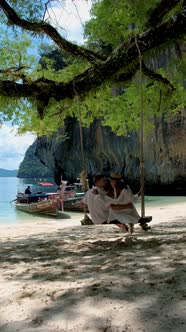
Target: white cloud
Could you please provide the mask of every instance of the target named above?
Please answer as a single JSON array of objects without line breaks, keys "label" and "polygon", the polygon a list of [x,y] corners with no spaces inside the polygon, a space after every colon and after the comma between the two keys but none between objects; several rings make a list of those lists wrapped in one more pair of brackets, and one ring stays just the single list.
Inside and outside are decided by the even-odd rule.
[{"label": "white cloud", "polygon": [[90,0],[66,0],[65,5],[60,7],[57,4],[50,8],[46,16],[45,15],[45,19],[48,19],[51,23],[63,28],[62,33],[63,37],[67,39],[72,41],[76,41],[79,45],[83,43],[83,24],[90,19],[90,11],[92,3],[92,1]]},{"label": "white cloud", "polygon": [[24,135],[21,135],[21,136],[17,134],[17,126],[13,127],[13,128],[9,126],[4,124],[0,129],[0,168],[10,169],[18,169],[19,166],[24,157],[25,153],[29,146],[33,143],[36,138],[34,135],[28,133]]}]

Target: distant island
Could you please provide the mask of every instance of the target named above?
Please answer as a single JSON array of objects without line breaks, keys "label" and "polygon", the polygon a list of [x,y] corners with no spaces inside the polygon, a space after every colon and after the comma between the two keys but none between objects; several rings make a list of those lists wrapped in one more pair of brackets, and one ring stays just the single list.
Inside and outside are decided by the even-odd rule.
[{"label": "distant island", "polygon": [[18,170],[12,170],[4,169],[0,168],[0,177],[17,177],[17,174]]}]

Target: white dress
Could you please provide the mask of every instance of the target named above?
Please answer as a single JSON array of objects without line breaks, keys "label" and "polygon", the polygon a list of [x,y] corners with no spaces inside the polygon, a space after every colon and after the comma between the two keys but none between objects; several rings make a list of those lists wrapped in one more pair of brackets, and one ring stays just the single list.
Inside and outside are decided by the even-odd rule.
[{"label": "white dress", "polygon": [[[109,214],[109,210],[105,203],[104,196],[105,198],[106,192],[100,188],[96,187],[93,189],[89,189],[86,193],[82,201],[87,205],[90,213],[91,218],[94,224],[101,224],[107,221],[108,219]],[[98,192],[98,194],[95,194],[94,192],[95,188]]]},{"label": "white dress", "polygon": [[[110,207],[109,210],[108,223],[113,220],[117,220],[122,223],[137,224],[140,218],[140,216],[137,211],[134,205],[133,208],[124,209],[120,210],[114,210]],[[138,195],[133,195],[133,194],[129,186],[127,186],[127,189],[123,189],[120,194],[117,198],[112,198],[108,196],[103,196],[107,206],[109,207],[110,204],[122,204],[135,203],[137,200]]]}]

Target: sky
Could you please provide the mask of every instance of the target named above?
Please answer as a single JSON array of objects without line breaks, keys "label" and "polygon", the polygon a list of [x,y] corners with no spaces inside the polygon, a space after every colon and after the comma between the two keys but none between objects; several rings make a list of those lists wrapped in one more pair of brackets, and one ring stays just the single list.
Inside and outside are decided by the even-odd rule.
[{"label": "sky", "polygon": [[18,169],[20,163],[23,159],[26,151],[28,147],[32,144],[36,137],[28,133],[22,136],[18,135],[17,134],[17,127],[12,128],[9,124],[3,124],[1,128],[0,129],[0,168],[8,169],[12,170],[14,169]]},{"label": "sky", "polygon": [[[52,23],[52,20],[57,21],[58,25],[63,28],[62,33],[63,37],[69,39],[67,40],[78,42],[78,44],[82,44],[83,42],[83,24],[90,19],[90,12],[92,1],[90,0],[66,0],[64,9],[58,6],[54,7],[50,10],[49,9],[48,17],[50,17]],[[45,19],[47,19],[47,15],[46,14]]]},{"label": "sky", "polygon": [[[90,18],[89,12],[91,7],[91,0],[78,0],[74,1],[75,5],[73,4],[73,0],[66,0],[66,4],[62,12],[60,7],[55,7],[50,9],[49,14],[50,18],[57,20],[59,26],[63,26],[64,30],[62,31],[63,37],[71,41],[73,41],[79,44],[83,44],[83,28],[82,24]],[[18,169],[20,164],[24,158],[25,153],[29,146],[33,143],[36,138],[37,137],[29,133],[21,136],[17,134],[17,127],[12,128],[9,123],[4,123],[0,128],[0,168],[9,169],[9,170]]]}]

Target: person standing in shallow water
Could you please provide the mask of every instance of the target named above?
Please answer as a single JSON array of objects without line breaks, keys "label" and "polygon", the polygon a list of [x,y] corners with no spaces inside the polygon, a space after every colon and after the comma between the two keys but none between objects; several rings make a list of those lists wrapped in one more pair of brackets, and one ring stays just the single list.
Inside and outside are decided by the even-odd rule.
[{"label": "person standing in shallow water", "polygon": [[25,190],[25,194],[31,194],[30,186],[28,186]]}]

